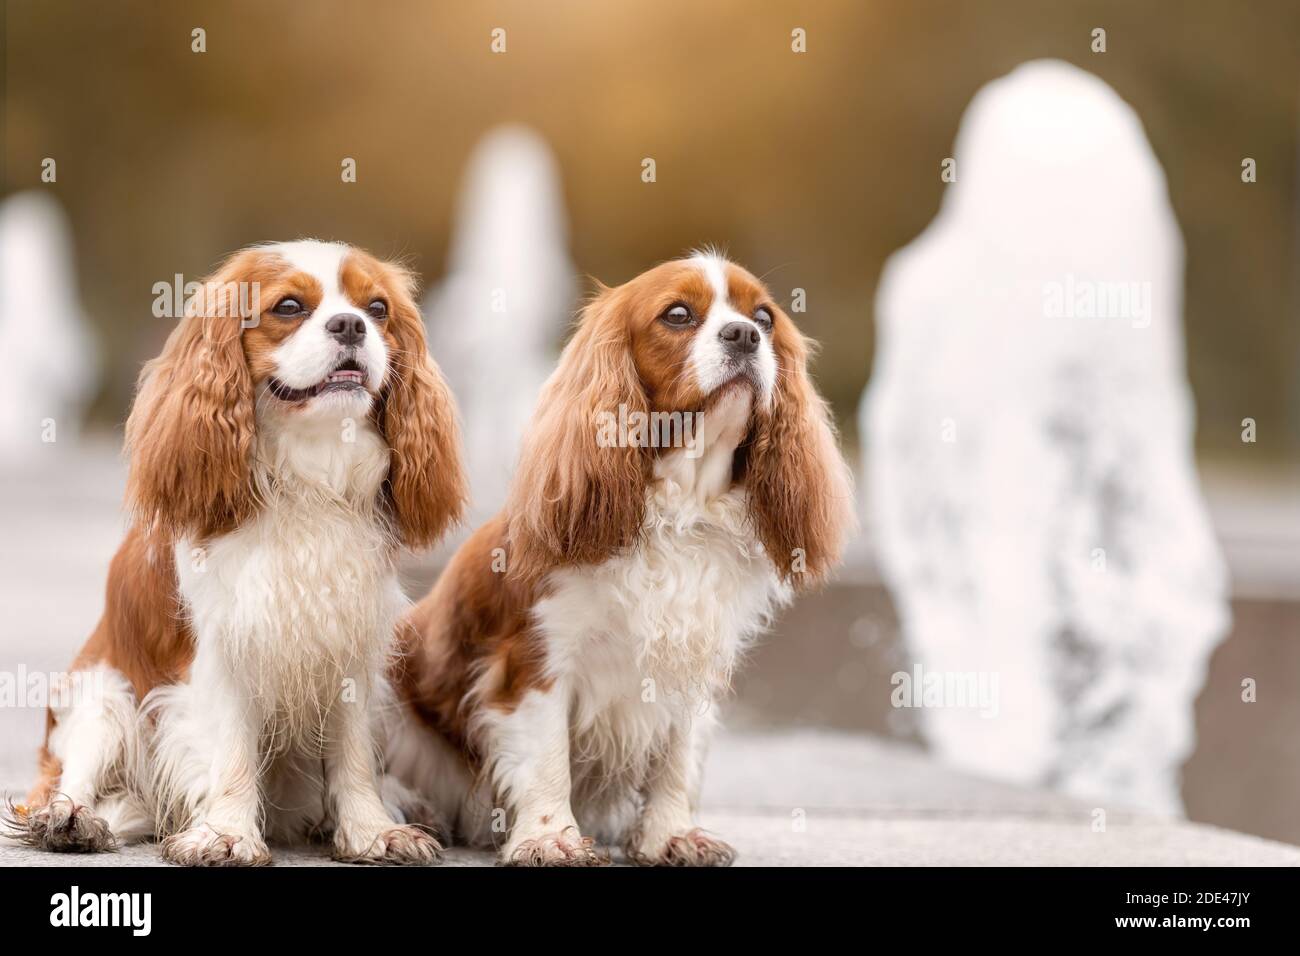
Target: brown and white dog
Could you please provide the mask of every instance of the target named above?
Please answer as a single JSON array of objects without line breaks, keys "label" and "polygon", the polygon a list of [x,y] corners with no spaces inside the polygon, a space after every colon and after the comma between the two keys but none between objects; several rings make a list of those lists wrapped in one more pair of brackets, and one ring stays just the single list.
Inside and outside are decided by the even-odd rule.
[{"label": "brown and white dog", "polygon": [[400,637],[403,655],[391,678],[401,703],[388,733],[387,771],[412,792],[406,814],[447,828],[454,837],[479,845],[497,843],[503,863],[559,866],[605,862],[599,844],[622,844],[629,860],[642,864],[727,865],[734,857],[731,847],[696,827],[692,813],[717,704],[746,645],[797,590],[816,584],[837,561],[852,518],[850,484],[826,411],[807,374],[807,342],[754,275],[712,253],[661,265],[593,299],[543,391],[504,511],[465,542],[428,596],[406,617]]},{"label": "brown and white dog", "polygon": [[460,514],[465,496],[454,403],[427,351],[410,273],[343,244],[306,241],[253,247],[234,254],[209,278],[157,358],[145,367],[127,427],[131,527],[110,568],[104,615],[72,666],[96,691],[50,709],[38,782],[25,805],[11,809],[10,826],[33,845],[56,850],[95,850],[157,834],[167,860],[184,864],[259,864],[268,862],[267,836],[290,840],[332,831],[334,854],[353,861],[428,862],[437,857],[438,845],[420,829],[397,825],[381,801],[373,728],[375,691],[383,682],[395,624],[406,605],[393,568],[400,547],[430,544]]}]

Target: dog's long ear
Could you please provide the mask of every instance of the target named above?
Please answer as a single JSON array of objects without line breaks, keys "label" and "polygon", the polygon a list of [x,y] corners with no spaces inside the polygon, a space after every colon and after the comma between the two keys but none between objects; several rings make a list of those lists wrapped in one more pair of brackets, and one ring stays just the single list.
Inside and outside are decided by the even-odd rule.
[{"label": "dog's long ear", "polygon": [[398,345],[390,359],[392,369],[377,419],[392,453],[386,490],[398,532],[404,545],[415,548],[431,545],[463,515],[468,496],[468,483],[463,464],[458,412],[452,393],[428,351],[423,321],[414,299],[415,276],[399,265],[380,263],[392,302],[387,326]]},{"label": "dog's long ear", "polygon": [[809,344],[787,316],[777,309],[772,335],[778,367],[776,384],[769,408],[758,410],[746,455],[746,483],[751,518],[767,553],[785,579],[800,590],[818,584],[839,561],[846,538],[855,525],[851,476],[838,448],[829,409],[815,389],[807,371]]},{"label": "dog's long ear", "polygon": [[256,504],[250,480],[250,457],[254,436],[254,400],[251,377],[243,348],[240,282],[246,282],[259,254],[248,249],[229,258],[217,272],[202,283],[202,294],[191,299],[183,318],[170,335],[161,354],[144,366],[126,428],[126,448],[130,459],[127,498],[134,519],[150,531],[174,539],[198,540],[232,529],[254,513]]},{"label": "dog's long ear", "polygon": [[556,567],[596,563],[633,544],[639,534],[644,516],[648,461],[645,449],[616,430],[635,413],[648,414],[647,401],[634,364],[627,318],[628,297],[618,289],[602,289],[584,310],[577,331],[562,353],[558,367],[546,383],[525,440],[507,502],[509,545],[507,567],[512,575],[531,582]]}]

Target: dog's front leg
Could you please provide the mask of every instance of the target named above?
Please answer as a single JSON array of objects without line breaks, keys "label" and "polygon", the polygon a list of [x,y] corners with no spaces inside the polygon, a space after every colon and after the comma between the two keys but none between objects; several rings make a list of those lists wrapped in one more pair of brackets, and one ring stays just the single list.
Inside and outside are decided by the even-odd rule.
[{"label": "dog's front leg", "polygon": [[494,791],[504,803],[510,822],[510,833],[501,851],[500,861],[507,865],[538,866],[585,866],[607,864],[609,858],[596,850],[591,840],[581,835],[571,805],[568,696],[559,683],[546,690],[531,690],[509,711],[488,705],[482,727],[486,755],[490,763]]},{"label": "dog's front leg", "polygon": [[380,799],[378,784],[378,757],[368,705],[369,695],[367,690],[354,702],[337,702],[330,713],[324,765],[326,790],[335,822],[334,853],[337,859],[360,863],[407,864],[433,863],[439,859],[441,847],[431,835],[419,827],[397,825]]},{"label": "dog's front leg", "polygon": [[168,837],[161,846],[164,858],[173,863],[196,866],[265,865],[271,858],[260,827],[259,735],[262,719],[254,704],[240,688],[215,676],[194,680],[192,686],[205,692],[194,700],[195,713],[202,716],[203,728],[211,743],[212,763],[203,794],[199,795],[189,828]]},{"label": "dog's front leg", "polygon": [[651,761],[643,789],[644,801],[637,824],[626,843],[625,852],[629,860],[640,865],[671,866],[728,866],[734,861],[735,851],[727,844],[694,825],[692,804],[699,770],[697,764],[703,760],[704,739],[710,719],[685,715],[673,723],[665,746]]}]

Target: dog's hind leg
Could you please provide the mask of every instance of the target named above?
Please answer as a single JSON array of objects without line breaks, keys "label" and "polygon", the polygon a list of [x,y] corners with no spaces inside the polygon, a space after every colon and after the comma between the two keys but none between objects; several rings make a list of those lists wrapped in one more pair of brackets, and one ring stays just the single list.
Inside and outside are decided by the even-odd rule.
[{"label": "dog's hind leg", "polygon": [[[117,837],[97,807],[104,800],[123,821],[132,820],[132,836],[138,838],[140,810],[122,793],[129,773],[128,764],[137,747],[136,702],[132,687],[119,672],[102,665],[70,674],[65,686],[51,687],[47,741],[41,757],[41,775],[25,805],[7,807],[5,823],[10,835],[35,847],[55,852],[92,852],[116,849]],[[127,816],[117,811],[129,808],[136,812]]]}]

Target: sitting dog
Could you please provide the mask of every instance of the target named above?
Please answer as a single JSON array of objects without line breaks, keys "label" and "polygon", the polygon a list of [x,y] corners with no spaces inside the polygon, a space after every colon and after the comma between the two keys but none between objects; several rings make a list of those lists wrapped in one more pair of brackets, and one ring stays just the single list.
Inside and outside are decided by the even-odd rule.
[{"label": "sitting dog", "polygon": [[498,844],[503,863],[531,865],[580,865],[606,862],[599,844],[622,844],[628,859],[640,864],[728,865],[735,855],[727,844],[696,827],[692,814],[716,706],[744,649],[797,590],[815,585],[837,561],[853,517],[850,482],[826,410],[807,375],[807,343],[761,282],[745,270],[711,253],[661,265],[593,298],[541,395],[504,510],[463,544],[432,590],[406,617],[399,633],[401,657],[391,677],[399,702],[387,734],[387,770],[409,791],[405,811],[474,844]]},{"label": "sitting dog", "polygon": [[394,626],[406,605],[393,568],[400,547],[430,544],[460,514],[465,496],[455,405],[427,351],[410,273],[344,244],[305,241],[251,247],[235,254],[204,284],[158,357],[145,367],[126,429],[132,525],[111,564],[103,617],[72,665],[74,690],[50,708],[38,782],[24,805],[10,808],[8,826],[27,842],[51,850],[92,851],[141,837],[162,837],[164,858],[179,864],[263,864],[270,860],[266,840],[332,833],[334,855],[352,861],[407,863],[432,862],[440,847],[424,830],[398,825],[380,800],[372,705],[389,661]]}]

